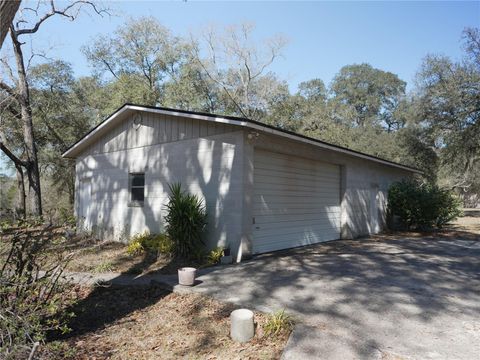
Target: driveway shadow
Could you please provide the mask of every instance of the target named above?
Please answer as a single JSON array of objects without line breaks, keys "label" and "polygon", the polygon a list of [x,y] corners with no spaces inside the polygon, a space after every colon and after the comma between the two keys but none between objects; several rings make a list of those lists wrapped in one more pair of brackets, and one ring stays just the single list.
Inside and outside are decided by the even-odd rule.
[{"label": "driveway shadow", "polygon": [[348,350],[344,355],[356,358],[369,358],[373,349],[389,349],[395,353],[416,358],[429,358],[433,352],[440,354],[440,358],[449,357],[471,359],[479,353],[478,328],[480,316],[480,236],[474,233],[447,230],[428,234],[402,234],[378,236],[363,239],[334,241],[306,247],[259,256],[251,261],[219,270],[212,271],[200,278],[204,283],[194,290],[225,300],[268,310],[286,308],[307,324],[323,327],[326,339],[330,333],[342,339]]}]

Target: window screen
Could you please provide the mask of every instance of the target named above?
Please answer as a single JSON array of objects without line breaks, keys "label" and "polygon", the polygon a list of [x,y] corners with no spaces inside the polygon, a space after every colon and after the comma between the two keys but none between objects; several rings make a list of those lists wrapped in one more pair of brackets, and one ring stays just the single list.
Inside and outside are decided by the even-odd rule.
[{"label": "window screen", "polygon": [[145,173],[130,173],[129,175],[130,193],[130,197],[131,205],[142,205],[144,201],[145,179]]}]

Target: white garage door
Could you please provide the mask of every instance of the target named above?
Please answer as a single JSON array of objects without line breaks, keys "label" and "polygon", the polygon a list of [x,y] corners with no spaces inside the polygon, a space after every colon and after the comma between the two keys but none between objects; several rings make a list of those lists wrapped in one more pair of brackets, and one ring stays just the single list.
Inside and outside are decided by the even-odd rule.
[{"label": "white garage door", "polygon": [[253,253],[260,253],[283,249],[326,241],[340,238],[340,170],[339,166],[271,152],[255,149],[254,164],[253,239]]}]

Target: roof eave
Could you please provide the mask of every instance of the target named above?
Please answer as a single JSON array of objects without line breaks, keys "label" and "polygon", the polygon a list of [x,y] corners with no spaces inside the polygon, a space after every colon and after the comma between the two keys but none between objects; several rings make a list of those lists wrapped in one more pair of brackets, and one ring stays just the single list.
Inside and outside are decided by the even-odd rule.
[{"label": "roof eave", "polygon": [[103,121],[96,126],[92,128],[89,132],[67,149],[61,156],[64,158],[69,158],[73,159],[79,154],[75,153],[81,150],[82,145],[91,139],[102,129],[109,125],[116,118],[129,109],[129,105],[124,105],[118,109]]}]

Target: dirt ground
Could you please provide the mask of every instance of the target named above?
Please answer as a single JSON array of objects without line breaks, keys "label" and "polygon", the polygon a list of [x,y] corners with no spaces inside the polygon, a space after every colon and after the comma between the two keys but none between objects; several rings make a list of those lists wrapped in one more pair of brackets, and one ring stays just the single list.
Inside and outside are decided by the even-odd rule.
[{"label": "dirt ground", "polygon": [[116,272],[136,274],[151,273],[171,274],[176,273],[177,269],[184,266],[193,266],[200,267],[200,264],[174,258],[168,255],[160,254],[157,256],[149,253],[145,253],[137,255],[129,255],[126,250],[127,246],[121,243],[107,242],[95,242],[82,239],[74,249],[70,249],[74,254],[72,261],[68,264],[67,270],[71,271],[101,273],[106,272]]},{"label": "dirt ground", "polygon": [[103,242],[90,237],[84,237],[75,235],[69,239],[65,238],[54,249],[55,254],[60,250],[65,257],[68,254],[73,255],[66,269],[72,272],[81,272],[102,273],[113,272],[133,274],[145,274],[149,273],[170,274],[175,274],[178,268],[186,266],[192,266],[199,268],[210,265],[205,262],[194,261],[178,258],[165,254],[154,254],[150,252],[146,252],[135,255],[130,255],[127,251],[127,244],[116,242]]},{"label": "dirt ground", "polygon": [[454,229],[471,232],[475,234],[480,234],[480,208],[478,209],[463,209],[464,215],[458,219],[450,226]]},{"label": "dirt ground", "polygon": [[228,304],[224,304],[207,297],[192,294],[186,295],[171,293],[156,287],[103,287],[87,288],[76,288],[81,299],[71,310],[77,314],[69,326],[74,330],[69,334],[59,338],[50,338],[50,345],[64,350],[56,353],[57,358],[88,359],[245,359],[279,359],[289,334],[283,334],[277,337],[264,336],[262,326],[266,319],[262,313],[255,313],[256,334],[253,340],[243,344],[233,342],[229,336],[229,315],[236,307]]}]

